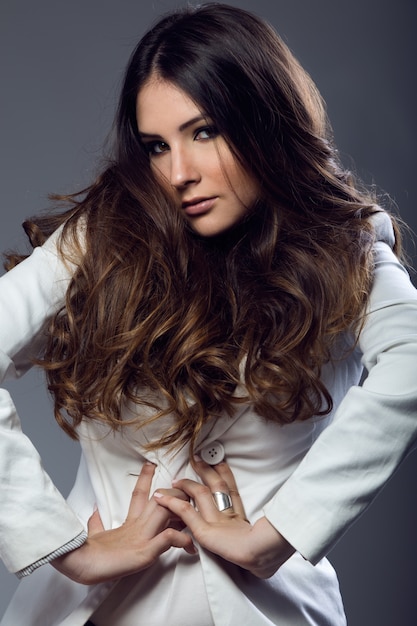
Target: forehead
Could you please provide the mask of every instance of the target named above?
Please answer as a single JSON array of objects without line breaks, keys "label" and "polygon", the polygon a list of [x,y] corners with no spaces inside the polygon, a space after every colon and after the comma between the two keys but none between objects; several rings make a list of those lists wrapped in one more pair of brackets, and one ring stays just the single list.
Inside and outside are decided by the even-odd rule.
[{"label": "forehead", "polygon": [[141,132],[148,133],[154,130],[157,130],[157,126],[168,123],[179,126],[197,115],[201,115],[201,111],[192,99],[181,89],[171,82],[156,78],[152,78],[144,84],[138,92],[136,104],[136,115],[138,127]]}]

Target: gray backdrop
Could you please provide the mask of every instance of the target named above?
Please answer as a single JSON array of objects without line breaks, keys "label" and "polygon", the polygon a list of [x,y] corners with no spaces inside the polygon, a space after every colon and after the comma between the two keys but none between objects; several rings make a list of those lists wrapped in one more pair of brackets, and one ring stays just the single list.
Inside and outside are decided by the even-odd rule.
[{"label": "gray backdrop", "polygon": [[[47,205],[47,193],[73,191],[88,182],[94,173],[101,146],[112,120],[117,91],[128,55],[139,36],[159,14],[182,3],[171,0],[137,1],[131,0],[37,0],[0,0],[1,142],[1,195],[0,250],[24,245],[20,221]],[[243,0],[229,3],[247,8],[271,20],[315,79],[326,100],[340,150],[348,166],[354,165],[364,179],[375,183],[390,195],[412,228],[416,228],[415,118],[416,110],[414,59],[416,50],[414,34],[416,6],[413,0],[276,0]],[[338,571],[350,626],[414,626],[414,609],[417,513],[415,491],[417,455],[412,453],[371,508],[344,537],[330,556]],[[79,457],[78,445],[68,440],[55,425],[40,375],[31,373],[17,384],[10,385],[27,433],[35,441],[47,469],[65,494],[70,489]],[[0,615],[5,608],[17,581],[2,567],[0,571]],[[410,237],[407,246],[413,261],[416,255]]]}]

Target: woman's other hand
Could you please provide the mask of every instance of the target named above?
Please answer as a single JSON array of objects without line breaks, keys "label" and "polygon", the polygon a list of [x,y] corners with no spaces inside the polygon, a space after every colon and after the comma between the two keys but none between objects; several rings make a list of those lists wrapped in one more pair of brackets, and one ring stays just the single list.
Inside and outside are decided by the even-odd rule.
[{"label": "woman's other hand", "polygon": [[[191,537],[179,529],[184,526],[172,511],[159,505],[154,498],[149,499],[155,467],[152,463],[145,463],[138,478],[132,497],[127,517],[123,525],[115,529],[105,530],[98,511],[94,512],[88,523],[88,539],[82,546],[50,562],[57,570],[79,583],[90,585],[126,576],[147,568],[164,552],[172,546],[182,548],[191,555],[196,553]],[[168,496],[175,497],[175,501],[187,500],[188,496],[177,488],[159,491]]]},{"label": "woman's other hand", "polygon": [[[187,494],[193,501],[195,506],[187,500],[159,490],[154,494],[156,500],[180,518],[191,531],[195,539],[202,547],[243,568],[260,578],[267,578],[273,575],[286,560],[296,551],[264,516],[251,525],[246,518],[244,507],[239,494],[234,477],[227,463],[223,462],[214,467],[197,458],[196,471],[204,484],[188,479],[176,481],[174,486]],[[212,494],[217,491],[228,494],[231,498],[232,506],[220,512],[217,507]]]}]

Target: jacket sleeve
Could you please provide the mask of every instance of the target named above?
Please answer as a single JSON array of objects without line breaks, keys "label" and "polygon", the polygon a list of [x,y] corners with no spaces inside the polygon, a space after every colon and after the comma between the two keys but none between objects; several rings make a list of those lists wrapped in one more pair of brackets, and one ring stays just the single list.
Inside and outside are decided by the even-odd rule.
[{"label": "jacket sleeve", "polygon": [[417,436],[417,293],[408,276],[391,249],[393,237],[381,214],[378,228],[382,231],[381,240],[375,244],[375,273],[365,325],[359,337],[359,346],[368,375],[362,386],[351,388],[340,405],[333,421],[318,438],[295,471],[264,509],[265,516],[289,542],[308,560],[315,564],[325,556],[350,526],[365,510],[393,474],[415,443]]},{"label": "jacket sleeve", "polygon": [[[23,569],[52,553],[81,535],[84,528],[44,471],[38,454],[31,442],[22,432],[19,418],[9,393],[4,389],[0,389],[0,490],[1,496],[0,519],[0,555],[9,571],[16,572]],[[42,348],[45,324],[52,314],[62,305],[72,270],[61,261],[56,248],[58,233],[50,238],[43,247],[35,249],[31,256],[0,278],[0,383],[9,377],[18,377],[30,367],[32,360]]]}]

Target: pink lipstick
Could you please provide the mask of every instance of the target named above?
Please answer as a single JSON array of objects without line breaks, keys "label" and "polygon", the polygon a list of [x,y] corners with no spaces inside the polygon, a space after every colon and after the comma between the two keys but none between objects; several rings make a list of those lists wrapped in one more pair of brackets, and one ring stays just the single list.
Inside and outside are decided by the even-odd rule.
[{"label": "pink lipstick", "polygon": [[203,198],[195,198],[189,201],[185,201],[182,203],[182,207],[186,214],[190,216],[197,216],[205,213],[209,211],[213,206],[216,200],[216,197],[207,198]]}]

